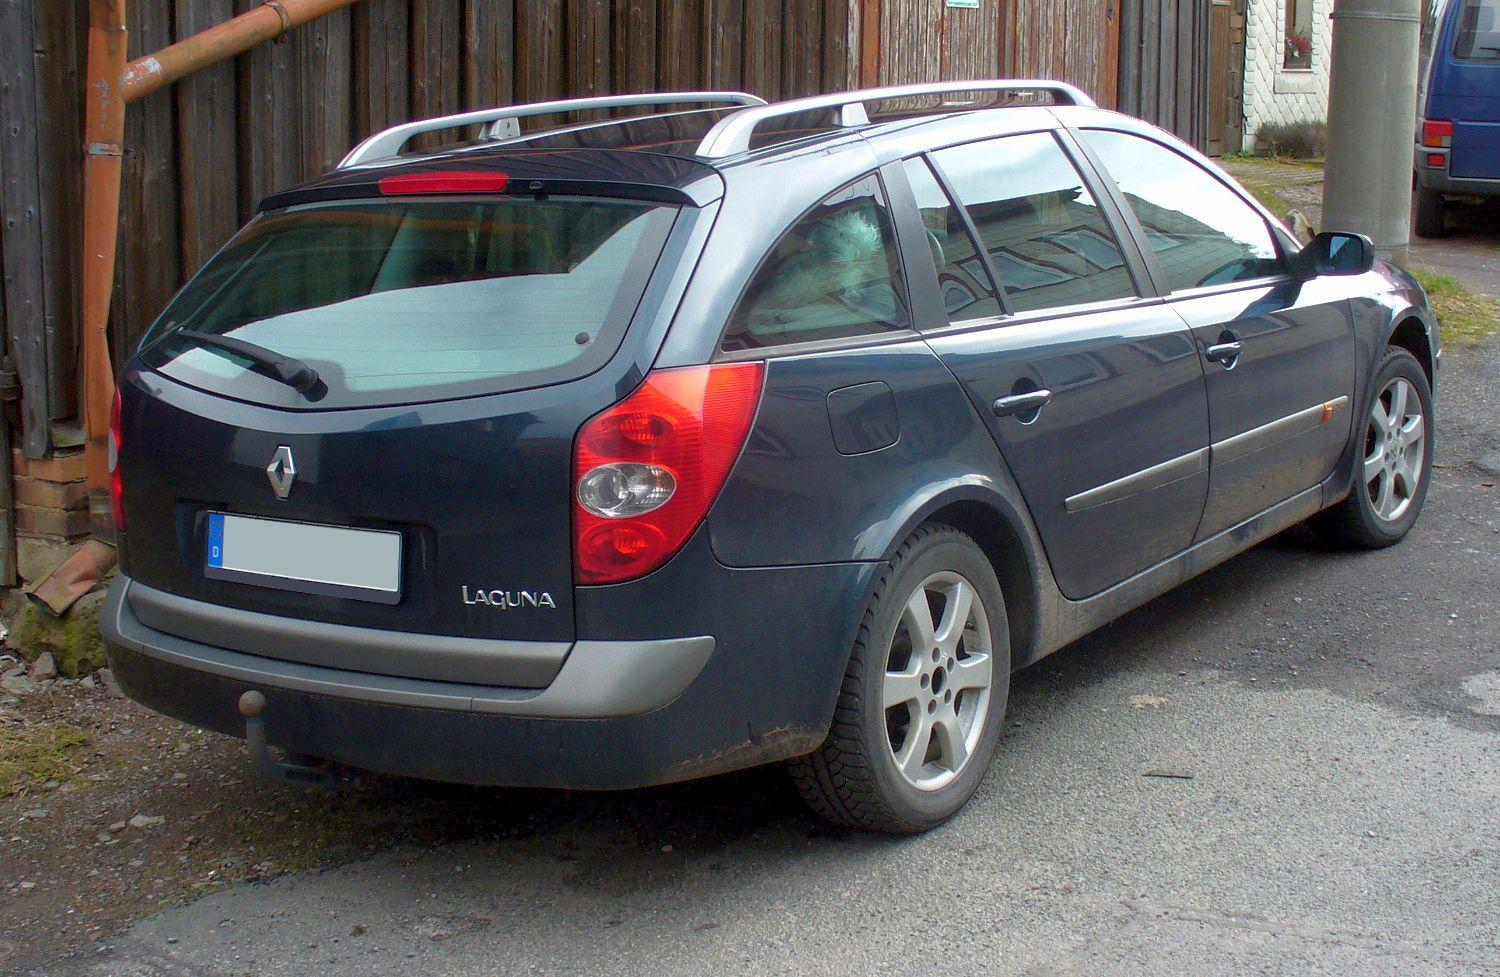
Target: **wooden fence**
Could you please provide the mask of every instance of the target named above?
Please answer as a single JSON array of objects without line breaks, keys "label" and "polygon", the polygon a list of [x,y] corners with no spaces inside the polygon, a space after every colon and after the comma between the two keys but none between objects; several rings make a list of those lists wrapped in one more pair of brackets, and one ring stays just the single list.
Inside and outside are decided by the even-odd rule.
[{"label": "wooden fence", "polygon": [[1119,44],[1119,110],[1166,128],[1203,150],[1209,146],[1209,99],[1211,63],[1210,4],[1207,0],[1123,0]]}]

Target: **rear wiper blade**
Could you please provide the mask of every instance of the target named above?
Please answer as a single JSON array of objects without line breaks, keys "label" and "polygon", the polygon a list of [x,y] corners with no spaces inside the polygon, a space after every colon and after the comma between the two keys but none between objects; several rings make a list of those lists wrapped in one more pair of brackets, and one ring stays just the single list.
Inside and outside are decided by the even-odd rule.
[{"label": "rear wiper blade", "polygon": [[202,345],[221,349],[247,360],[260,367],[271,377],[292,387],[310,399],[317,399],[310,395],[322,385],[321,378],[314,368],[303,361],[233,337],[187,329],[179,329],[175,335],[195,340]]}]

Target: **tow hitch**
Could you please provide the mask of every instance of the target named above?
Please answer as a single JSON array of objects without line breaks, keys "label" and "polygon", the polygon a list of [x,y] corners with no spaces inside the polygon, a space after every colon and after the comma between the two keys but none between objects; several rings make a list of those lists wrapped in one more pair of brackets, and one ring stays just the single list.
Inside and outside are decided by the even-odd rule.
[{"label": "tow hitch", "polygon": [[238,701],[238,709],[246,721],[246,748],[255,767],[265,776],[275,780],[326,790],[341,790],[354,786],[358,778],[346,769],[326,761],[309,758],[310,762],[294,762],[294,754],[288,754],[286,760],[277,759],[267,745],[262,715],[267,703],[265,696],[255,689],[243,692]]}]

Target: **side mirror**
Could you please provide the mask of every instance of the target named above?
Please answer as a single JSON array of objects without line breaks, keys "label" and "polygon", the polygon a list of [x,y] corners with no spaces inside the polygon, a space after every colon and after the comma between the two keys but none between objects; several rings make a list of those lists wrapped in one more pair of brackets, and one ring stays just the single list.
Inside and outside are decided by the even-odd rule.
[{"label": "side mirror", "polygon": [[1296,257],[1295,265],[1299,277],[1304,280],[1322,276],[1341,276],[1358,275],[1370,271],[1373,266],[1375,255],[1373,243],[1365,235],[1343,232],[1324,232],[1316,235]]}]

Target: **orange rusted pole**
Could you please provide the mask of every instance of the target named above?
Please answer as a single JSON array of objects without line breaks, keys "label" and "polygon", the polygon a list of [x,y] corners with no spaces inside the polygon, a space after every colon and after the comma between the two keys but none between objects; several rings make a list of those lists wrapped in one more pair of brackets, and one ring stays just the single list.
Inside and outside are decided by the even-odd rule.
[{"label": "orange rusted pole", "polygon": [[97,530],[109,527],[108,422],[114,387],[107,332],[116,253],[126,103],[122,87],[126,58],[125,0],[90,0],[85,118],[84,207],[81,303],[83,379],[82,392],[91,516]]},{"label": "orange rusted pole", "polygon": [[232,57],[262,42],[274,39],[295,27],[353,3],[358,0],[269,0],[256,8],[172,45],[152,55],[137,59],[126,67],[124,85],[126,101],[135,101],[191,73]]}]

